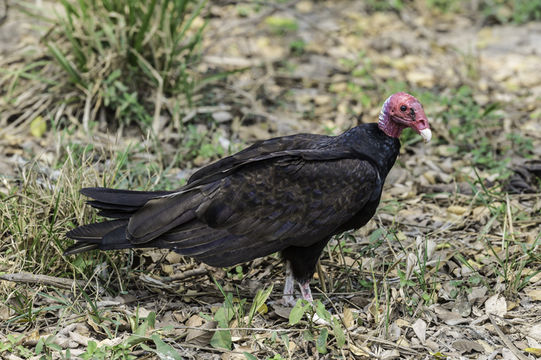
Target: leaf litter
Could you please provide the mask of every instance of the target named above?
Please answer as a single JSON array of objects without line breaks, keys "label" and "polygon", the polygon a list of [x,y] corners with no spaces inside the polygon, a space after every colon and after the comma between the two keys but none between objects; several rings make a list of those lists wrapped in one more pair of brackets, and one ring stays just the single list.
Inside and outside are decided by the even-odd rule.
[{"label": "leaf litter", "polygon": [[[295,1],[270,6],[260,14],[249,6],[249,16],[240,16],[236,5],[210,5],[209,35],[204,45],[207,50],[201,67],[231,69],[253,65],[253,69],[229,77],[226,90],[216,91],[225,106],[197,111],[184,119],[208,131],[198,115],[209,111],[227,140],[247,142],[301,131],[337,133],[358,123],[376,119],[379,105],[389,91],[415,89],[430,100],[425,105],[438,140],[431,146],[418,146],[416,138],[407,138],[400,158],[389,176],[378,214],[361,230],[333,240],[321,260],[322,269],[313,280],[320,288],[316,296],[335,321],[321,326],[296,313],[293,326],[291,310],[267,301],[247,316],[258,290],[283,283],[283,270],[277,257],[268,257],[231,269],[213,269],[171,253],[155,250],[133,253],[141,267],[128,273],[121,285],[96,264],[96,277],[87,281],[84,289],[67,290],[31,278],[29,284],[2,281],[4,303],[0,305],[0,343],[32,349],[47,345],[56,355],[69,349],[72,356],[79,356],[93,348],[126,349],[132,356],[224,359],[317,358],[434,358],[533,359],[541,354],[541,329],[539,236],[541,203],[538,178],[541,143],[540,114],[541,79],[532,47],[540,33],[539,23],[478,28],[471,18],[432,13],[420,4],[397,12],[373,12],[357,2],[326,2]],[[15,123],[8,119],[19,110],[11,106],[0,122],[4,131],[0,133],[2,193],[11,195],[32,154],[43,154],[38,161],[40,183],[55,186],[53,164],[60,151],[52,133],[43,131],[42,111],[51,104],[42,87],[30,87],[20,106],[31,109]],[[497,103],[498,122],[467,133],[468,115],[454,113],[467,106],[473,112]],[[11,250],[12,231],[3,223],[1,273],[19,273],[20,267]],[[103,149],[121,148],[139,135],[128,130],[122,139],[96,134],[95,147]],[[455,89],[466,86],[473,89],[474,104]],[[31,317],[24,317],[22,299],[31,299]],[[2,66],[14,61],[6,54],[9,49],[2,49]],[[302,52],[294,54],[291,41],[301,41]],[[453,128],[461,128],[471,139],[453,135]],[[84,134],[74,133],[72,141],[87,142]],[[277,285],[268,300],[277,300],[281,289]],[[476,141],[486,137],[497,151]],[[109,295],[106,287],[116,289],[116,296]],[[140,155],[153,161],[155,153]],[[498,178],[507,170],[511,175],[506,179]],[[189,166],[203,165],[202,157]],[[501,167],[494,163],[512,159]],[[167,120],[162,133],[167,134]]]}]

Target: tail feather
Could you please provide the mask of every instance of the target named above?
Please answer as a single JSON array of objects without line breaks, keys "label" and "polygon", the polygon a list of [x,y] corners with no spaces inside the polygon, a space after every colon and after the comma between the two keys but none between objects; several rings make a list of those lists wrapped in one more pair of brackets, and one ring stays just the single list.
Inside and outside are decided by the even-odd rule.
[{"label": "tail feather", "polygon": [[101,240],[105,235],[119,227],[127,224],[127,220],[111,220],[113,221],[108,221],[80,226],[66,233],[66,236],[73,239],[88,242],[96,242]]},{"label": "tail feather", "polygon": [[98,214],[105,217],[120,219],[127,219],[137,211],[150,200],[161,196],[174,193],[170,191],[139,191],[121,190],[97,187],[91,188],[84,188],[80,190],[80,193],[95,200],[86,201],[88,204],[95,208],[100,210]]},{"label": "tail feather", "polygon": [[98,187],[84,188],[79,191],[84,195],[94,200],[87,201],[89,205],[100,210],[99,214],[106,217],[119,219],[81,226],[68,232],[67,237],[77,240],[77,243],[66,249],[64,254],[69,255],[96,249],[103,249],[101,250],[129,248],[133,246],[126,237],[126,230],[129,218],[150,200],[165,195],[172,193],[167,191],[138,191],[120,190]]},{"label": "tail feather", "polygon": [[[65,250],[64,255],[71,255],[95,249],[121,248],[128,247],[129,243],[126,239],[125,234],[125,230],[127,226],[127,220],[113,220],[99,223],[95,223],[81,226],[68,232],[66,235],[70,238],[77,240],[76,244],[71,246]],[[124,232],[124,236],[120,236],[122,229]],[[105,246],[116,246],[114,247],[103,247]]]},{"label": "tail feather", "polygon": [[131,206],[119,204],[105,203],[100,201],[92,200],[91,201],[87,201],[87,204],[90,205],[95,208],[102,210],[119,210],[128,212],[132,212],[137,210],[141,207],[139,206]]},{"label": "tail feather", "polygon": [[98,212],[98,215],[109,218],[120,219],[128,219],[135,213],[133,212],[129,212],[117,210],[102,210]]},{"label": "tail feather", "polygon": [[81,226],[68,232],[67,237],[74,239],[78,242],[66,249],[64,255],[71,255],[95,249],[106,250],[145,247],[169,248],[186,255],[197,256],[236,237],[223,230],[212,228],[197,218],[196,211],[208,205],[200,192],[178,192],[171,196],[165,196],[173,192],[145,192],[109,189],[105,188],[86,188],[81,190],[82,194],[91,198],[88,204],[99,210],[99,214],[117,220],[113,220]]},{"label": "tail feather", "polygon": [[140,207],[150,200],[150,199],[173,193],[173,191],[142,191],[122,190],[97,187],[91,187],[89,188],[84,188],[80,190],[81,194],[82,194],[95,200],[99,203],[108,204],[119,206]]}]

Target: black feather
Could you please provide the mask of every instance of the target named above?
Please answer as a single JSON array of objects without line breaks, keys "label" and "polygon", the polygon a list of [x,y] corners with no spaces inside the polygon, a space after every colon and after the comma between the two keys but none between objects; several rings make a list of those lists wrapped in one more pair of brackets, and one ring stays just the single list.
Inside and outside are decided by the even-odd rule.
[{"label": "black feather", "polygon": [[113,189],[98,187],[91,187],[89,188],[84,188],[80,190],[81,194],[82,194],[95,200],[100,203],[111,204],[122,206],[138,207],[142,206],[148,201],[153,198],[173,193],[169,191],[137,191]]}]

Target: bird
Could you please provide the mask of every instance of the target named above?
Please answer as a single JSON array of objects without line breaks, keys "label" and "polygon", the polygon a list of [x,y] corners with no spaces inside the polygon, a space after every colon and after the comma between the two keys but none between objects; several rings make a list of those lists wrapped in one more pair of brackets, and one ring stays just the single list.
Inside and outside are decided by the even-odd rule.
[{"label": "bird", "polygon": [[204,167],[195,172],[185,185],[174,191],[137,191],[94,187],[84,188],[79,191],[91,200],[87,204],[99,210],[98,214],[111,220],[79,226],[65,234],[77,242],[65,250],[65,256],[96,249],[103,250],[134,248],[156,248],[169,249],[215,267],[227,267],[279,252],[286,264],[286,276],[282,300],[285,305],[295,305],[294,290],[297,281],[303,300],[313,301],[310,285],[318,260],[325,246],[334,235],[364,226],[374,215],[381,198],[383,184],[399,153],[400,145],[399,137],[404,128],[411,128],[429,143],[432,135],[427,117],[420,102],[413,96],[404,92],[398,92],[388,97],[382,107],[377,122],[360,124],[336,136],[313,134],[298,134],[273,138],[257,142],[243,150]]}]

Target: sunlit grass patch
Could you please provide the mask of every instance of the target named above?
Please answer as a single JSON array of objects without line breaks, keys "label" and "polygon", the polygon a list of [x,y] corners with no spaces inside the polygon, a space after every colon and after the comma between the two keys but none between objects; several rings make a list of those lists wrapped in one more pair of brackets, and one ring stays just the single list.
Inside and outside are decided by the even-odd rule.
[{"label": "sunlit grass patch", "polygon": [[[11,113],[21,121],[28,117],[45,116],[54,123],[81,123],[87,132],[98,119],[105,117],[118,126],[134,124],[145,130],[151,129],[157,134],[164,125],[160,117],[162,112],[178,117],[177,111],[189,108],[196,99],[197,90],[208,80],[194,69],[200,61],[200,46],[206,23],[204,19],[205,1],[181,0],[156,0],[145,2],[128,0],[118,1],[67,1],[62,1],[55,15],[48,18],[52,26],[51,30],[44,39],[45,48],[37,50],[43,52],[36,55],[21,54],[28,57],[38,56],[40,61],[33,61],[31,66],[17,67],[16,63],[2,72],[6,75],[0,81],[8,85],[5,95],[12,106]],[[29,114],[21,114],[29,97],[38,97],[39,91],[46,107],[34,107],[35,111]],[[212,79],[220,78],[214,74]],[[42,14],[32,14],[37,17]]]}]

